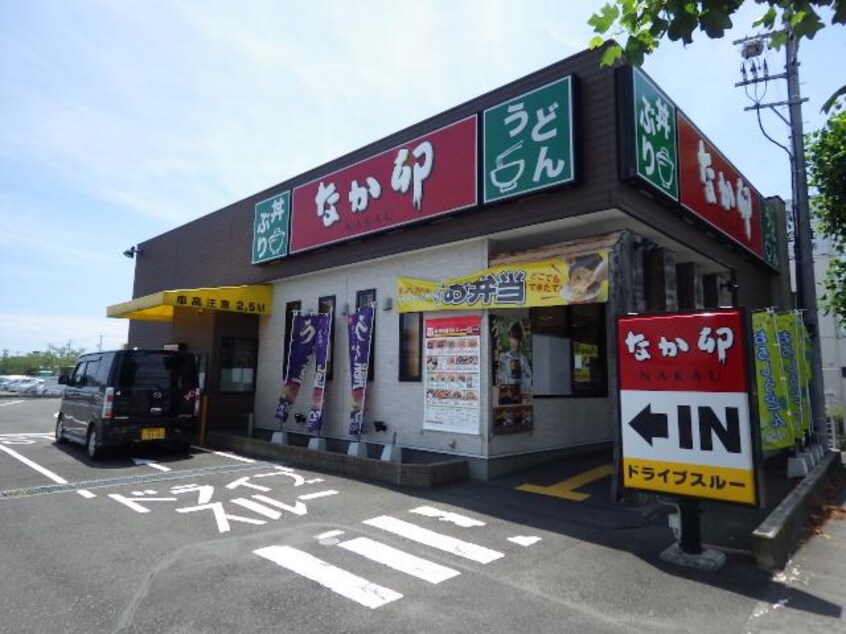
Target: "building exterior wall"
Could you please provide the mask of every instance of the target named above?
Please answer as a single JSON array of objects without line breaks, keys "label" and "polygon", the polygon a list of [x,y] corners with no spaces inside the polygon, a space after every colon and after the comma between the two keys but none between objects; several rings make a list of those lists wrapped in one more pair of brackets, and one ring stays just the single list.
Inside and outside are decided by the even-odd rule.
[{"label": "building exterior wall", "polygon": [[[273,312],[265,317],[180,313],[172,324],[131,323],[130,345],[158,346],[169,341],[184,341],[208,358],[209,394],[219,405],[215,426],[237,429],[251,410],[257,429],[279,430],[275,412],[283,379],[286,303],[299,300],[303,311],[317,311],[319,297],[335,296],[333,379],[327,382],[323,434],[346,439],[351,400],[344,307],[355,308],[357,291],[376,289],[375,379],[368,384],[365,420],[386,422],[387,432],[367,431],[370,440],[389,442],[395,432],[402,447],[489,459],[504,459],[614,441],[618,419],[614,317],[631,312],[671,310],[732,303],[753,309],[776,305],[788,298],[785,277],[694,214],[642,185],[622,177],[618,84],[614,72],[599,65],[602,50],[581,53],[171,231],[142,243],[136,266],[134,298],[163,290],[265,283],[273,285]],[[399,382],[399,318],[395,308],[385,307],[386,298],[395,299],[397,276],[445,280],[481,271],[498,255],[610,232],[626,234],[614,251],[613,282],[605,319],[608,395],[593,397],[536,397],[532,431],[498,435],[491,433],[491,358],[487,311],[445,311],[424,314],[424,318],[469,314],[481,316],[481,421],[478,435],[423,430],[424,382]],[[567,76],[575,77],[577,182],[456,212],[253,265],[251,259],[256,204],[376,155]],[[254,336],[259,339],[255,395],[215,395],[221,340],[223,336]],[[311,375],[308,371],[293,413],[307,414],[310,401]],[[307,431],[292,415],[285,429],[293,433]],[[607,227],[598,218],[613,218]]]}]

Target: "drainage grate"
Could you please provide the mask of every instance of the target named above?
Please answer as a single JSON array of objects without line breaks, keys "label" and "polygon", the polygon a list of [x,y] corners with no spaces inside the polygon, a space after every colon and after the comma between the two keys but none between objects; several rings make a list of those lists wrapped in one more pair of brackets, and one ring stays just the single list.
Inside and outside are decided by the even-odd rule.
[{"label": "drainage grate", "polygon": [[140,483],[176,480],[220,473],[239,472],[265,468],[274,463],[254,463],[256,464],[232,465],[224,465],[187,470],[157,473],[146,475],[128,476],[61,484],[43,485],[37,487],[0,491],[0,500],[7,499],[13,499],[73,491],[80,489],[91,489]]}]

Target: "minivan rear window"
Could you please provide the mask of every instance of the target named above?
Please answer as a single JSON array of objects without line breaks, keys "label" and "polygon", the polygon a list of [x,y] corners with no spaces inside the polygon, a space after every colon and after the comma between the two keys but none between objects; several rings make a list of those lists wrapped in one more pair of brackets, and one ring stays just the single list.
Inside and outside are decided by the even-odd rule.
[{"label": "minivan rear window", "polygon": [[197,387],[197,375],[194,355],[182,353],[146,351],[131,351],[125,355],[121,366],[117,383],[119,388],[150,388],[167,389],[173,387],[181,389],[193,389]]}]

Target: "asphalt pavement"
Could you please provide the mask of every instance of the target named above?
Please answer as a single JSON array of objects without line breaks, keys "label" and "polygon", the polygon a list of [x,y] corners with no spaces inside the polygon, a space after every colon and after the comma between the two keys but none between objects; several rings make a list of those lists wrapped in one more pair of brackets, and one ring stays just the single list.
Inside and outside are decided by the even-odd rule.
[{"label": "asphalt pavement", "polygon": [[[611,502],[607,456],[597,455],[556,463],[490,482],[466,482],[430,490],[398,489],[235,455],[195,449],[185,458],[152,447],[112,453],[102,463],[89,462],[81,446],[55,444],[51,437],[57,400],[0,401],[0,537],[3,571],[0,577],[0,632],[420,632],[513,631],[562,632],[846,632],[843,614],[846,536],[843,488],[832,488],[826,515],[784,571],[774,576],[757,569],[740,539],[726,545],[727,565],[716,574],[681,568],[660,561],[660,552],[675,540],[667,520],[668,507],[654,503],[621,505]],[[736,507],[713,506],[703,516],[706,542],[737,533],[737,524],[755,521]]]}]

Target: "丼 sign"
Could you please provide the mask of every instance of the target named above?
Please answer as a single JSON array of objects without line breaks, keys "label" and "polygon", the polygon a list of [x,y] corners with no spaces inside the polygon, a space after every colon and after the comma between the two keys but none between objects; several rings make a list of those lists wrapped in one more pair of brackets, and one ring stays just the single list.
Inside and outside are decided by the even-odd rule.
[{"label": "\u4e3c sign", "polygon": [[679,313],[656,316],[618,318],[618,342],[623,485],[628,488],[754,505],[758,503],[755,473],[755,452],[749,397],[744,315],[738,310],[701,313]]}]

